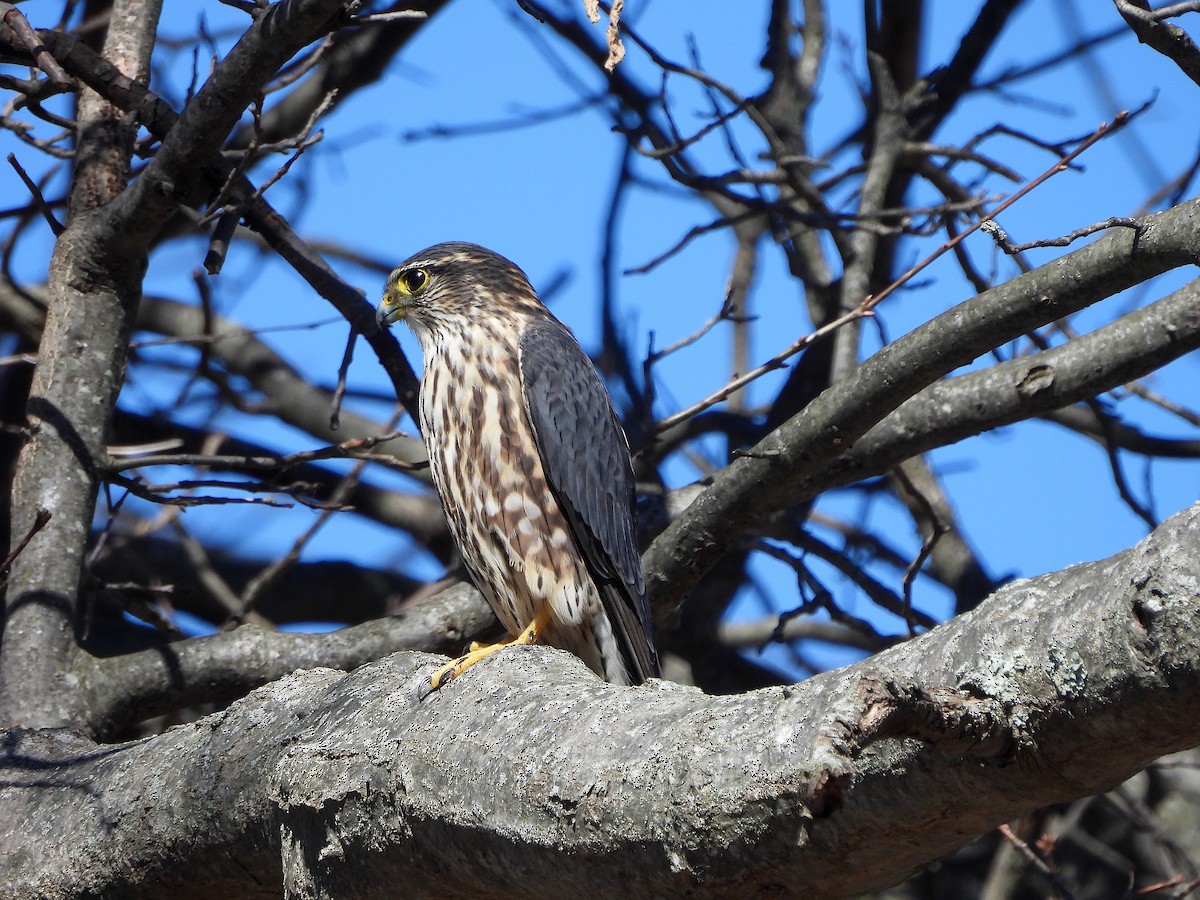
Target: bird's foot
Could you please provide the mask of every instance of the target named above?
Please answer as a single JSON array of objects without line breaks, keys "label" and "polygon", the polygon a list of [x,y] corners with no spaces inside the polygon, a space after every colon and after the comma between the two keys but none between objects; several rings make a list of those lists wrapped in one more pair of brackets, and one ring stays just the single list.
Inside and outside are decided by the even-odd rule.
[{"label": "bird's foot", "polygon": [[489,645],[484,645],[473,641],[467,653],[441,666],[423,680],[417,690],[417,700],[423,700],[452,680],[493,653],[507,646],[510,641],[504,641]]},{"label": "bird's foot", "polygon": [[536,643],[550,619],[550,609],[546,605],[518,636],[489,645],[472,642],[467,653],[438,668],[422,681],[417,691],[417,700],[422,700],[492,654],[510,645],[528,645]]}]

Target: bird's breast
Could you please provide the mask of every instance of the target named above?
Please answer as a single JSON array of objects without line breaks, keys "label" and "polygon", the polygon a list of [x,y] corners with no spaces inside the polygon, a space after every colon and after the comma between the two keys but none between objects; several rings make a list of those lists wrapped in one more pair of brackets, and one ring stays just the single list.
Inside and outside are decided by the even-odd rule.
[{"label": "bird's breast", "polygon": [[[481,589],[509,631],[518,632],[544,602],[557,606],[559,620],[582,617],[585,600],[577,584],[588,576],[572,547],[569,525],[548,484],[525,408],[515,347],[508,357],[493,343],[443,349],[438,355],[427,357],[420,395],[420,417],[431,469],[453,536]],[[574,609],[557,600],[570,594]]]}]

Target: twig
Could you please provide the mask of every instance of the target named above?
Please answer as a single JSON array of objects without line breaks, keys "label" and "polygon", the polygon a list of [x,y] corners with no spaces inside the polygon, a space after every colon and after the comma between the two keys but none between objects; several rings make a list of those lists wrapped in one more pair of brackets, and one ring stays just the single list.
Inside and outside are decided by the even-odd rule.
[{"label": "twig", "polygon": [[389,22],[410,19],[424,19],[428,17],[428,13],[420,10],[401,10],[390,12],[376,13],[352,17],[350,21],[351,25],[372,24],[384,24]]},{"label": "twig", "polygon": [[957,235],[944,243],[931,254],[908,270],[881,291],[864,299],[862,308],[873,309],[892,294],[948,251],[952,249],[976,231],[981,229],[986,221],[993,219],[1053,176],[1067,169],[1071,162],[1100,140],[1123,128],[1140,110],[1133,112],[1123,111],[1117,114],[1111,123],[1104,123],[1085,139],[1070,153],[1062,157],[1052,166],[1026,184],[998,206],[985,218],[973,224]]},{"label": "twig", "polygon": [[265,334],[304,331],[325,327],[345,321],[343,317],[332,317],[312,322],[252,328],[242,326],[230,328],[220,334],[202,334],[183,336],[173,336],[133,341],[130,345],[131,349],[181,344],[198,346],[207,343],[214,344],[218,342],[249,337],[254,338]]},{"label": "twig", "polygon": [[1059,900],[1073,900],[1073,896],[1062,882],[1058,874],[1023,840],[1006,824],[1001,824],[998,829],[1003,837],[1035,868],[1049,881],[1055,897]]},{"label": "twig", "polygon": [[53,233],[57,237],[62,234],[64,227],[54,216],[38,185],[34,182],[20,164],[13,153],[8,153],[7,160],[17,173],[31,194],[37,208],[47,222]]},{"label": "twig", "polygon": [[1017,172],[996,160],[966,148],[935,144],[928,142],[910,142],[905,145],[903,152],[906,157],[926,157],[934,155],[943,157],[949,160],[974,162],[983,168],[1013,182],[1021,182],[1021,177]]},{"label": "twig", "polygon": [[74,83],[43,43],[25,17],[11,2],[0,2],[0,18],[14,33],[23,46],[29,51],[38,67],[59,90],[69,90]]},{"label": "twig", "polygon": [[[874,603],[882,609],[901,619],[912,618],[918,626],[931,630],[939,624],[936,619],[911,607],[906,612],[902,599],[892,590],[851,561],[847,555],[809,532],[800,530],[786,539],[805,553],[813,553],[836,568],[861,590]],[[756,545],[756,549],[763,550],[770,544],[760,547]],[[782,558],[776,553],[770,553],[778,558]],[[837,610],[838,614],[845,616],[841,611]]]},{"label": "twig", "polygon": [[689,346],[702,338],[718,324],[731,319],[732,305],[732,281],[727,285],[725,299],[719,311],[690,335],[684,337],[660,351],[649,350],[646,357],[645,364],[651,366],[672,354]]},{"label": "twig", "polygon": [[[677,154],[693,144],[697,143],[708,134],[719,128],[723,128],[730,121],[743,113],[751,101],[747,98],[726,112],[716,111],[712,121],[703,126],[690,137],[682,138],[670,145],[661,148],[645,149],[635,145],[634,150],[641,155],[649,159],[658,160]],[[744,166],[739,173],[747,181],[761,180],[775,182],[777,173],[753,170]],[[717,176],[718,179],[724,179],[729,176]],[[777,180],[782,180],[785,176],[779,175]]]},{"label": "twig", "polygon": [[[192,566],[201,588],[229,614],[236,614],[241,606],[238,596],[214,567],[204,546],[192,536],[176,517],[171,523],[182,548]],[[260,614],[252,613],[246,617],[248,622],[272,629],[273,623]]]},{"label": "twig", "polygon": [[1200,886],[1200,877],[1188,880],[1181,875],[1175,875],[1169,879],[1146,885],[1133,891],[1133,896],[1141,897],[1148,896],[1173,887],[1179,888],[1171,895],[1178,900],[1191,896]]},{"label": "twig", "polygon": [[328,52],[334,45],[334,35],[330,34],[325,37],[314,49],[282,69],[277,77],[267,84],[264,90],[264,94],[272,94],[293,84],[314,68],[323,60]]},{"label": "twig", "polygon": [[1049,247],[1064,247],[1083,237],[1114,227],[1125,227],[1135,230],[1135,237],[1141,233],[1142,225],[1135,219],[1127,217],[1113,217],[1101,222],[1077,229],[1064,236],[1050,239],[1037,240],[1021,244],[1013,244],[1004,229],[993,218],[989,217],[979,224],[980,230],[991,236],[1004,253],[1011,256],[1031,249]]},{"label": "twig", "polygon": [[665,251],[642,265],[625,269],[623,275],[644,274],[655,268],[667,259],[676,254],[698,237],[722,228],[731,227],[761,215],[762,211],[756,208],[746,210],[735,215],[722,217],[707,224],[692,227],[688,232],[673,245]]},{"label": "twig", "polygon": [[1168,7],[1161,7],[1152,11],[1153,17],[1161,21],[1165,19],[1185,14],[1189,12],[1196,12],[1200,11],[1200,0],[1186,0]]},{"label": "twig", "polygon": [[1101,403],[1094,398],[1084,401],[1091,408],[1101,427],[1103,434],[1103,443],[1119,495],[1131,510],[1143,520],[1151,532],[1159,524],[1153,512],[1148,506],[1141,503],[1134,495],[1125,478],[1120,461],[1117,442],[1112,432],[1114,423],[1113,418],[1105,412]]},{"label": "twig", "polygon": [[[322,141],[325,133],[320,131],[296,145],[295,150],[282,165],[278,168],[276,172],[258,187],[251,196],[252,200],[260,197],[271,187],[283,178],[294,164],[308,148]],[[332,90],[326,97],[325,103],[331,102],[332,98],[337,92]],[[315,115],[325,110],[321,109]]]},{"label": "twig", "polygon": [[1200,50],[1184,29],[1164,21],[1161,11],[1150,10],[1148,4],[1143,5],[1127,0],[1113,0],[1117,10],[1141,43],[1146,44],[1175,63],[1181,71],[1196,83],[1200,85]]},{"label": "twig", "polygon": [[[842,610],[834,600],[831,592],[820,583],[804,563],[803,556],[797,556],[784,549],[761,540],[753,545],[754,549],[789,566],[795,573],[802,597],[805,589],[813,592],[813,599],[804,601],[799,607],[779,615],[777,627],[770,640],[782,643],[788,622],[816,608],[825,608],[833,621],[859,632],[878,647],[884,645],[888,639],[882,635],[868,622]],[[851,564],[833,548],[803,532],[796,545],[806,554],[812,552],[836,567],[867,594],[873,597],[877,593],[888,594],[887,588],[875,581],[866,573]]]},{"label": "twig", "polygon": [[945,523],[932,502],[916,485],[905,471],[903,465],[893,468],[892,473],[927,516],[930,525],[928,533],[923,535],[922,546],[918,554],[906,568],[903,578],[903,597],[906,623],[911,637],[916,635],[915,623],[912,613],[912,589],[916,577],[940,540],[949,530],[949,526]]},{"label": "twig", "polygon": [[1195,426],[1200,427],[1200,413],[1190,409],[1150,389],[1140,382],[1130,382],[1124,386],[1129,392],[1152,404],[1157,405],[1165,411],[1174,415]]},{"label": "twig", "polygon": [[[108,470],[114,472],[157,466],[198,466],[237,468],[259,471],[272,471],[283,470],[316,460],[348,457],[392,465],[407,470],[418,470],[426,467],[428,463],[410,464],[384,454],[370,454],[362,452],[380,444],[409,435],[402,431],[392,431],[382,435],[353,439],[309,451],[303,451],[283,456],[259,456],[192,454],[156,454],[113,463]],[[143,451],[140,446],[125,448],[109,447],[110,456],[132,456]],[[157,445],[143,445],[152,448]]]},{"label": "twig", "polygon": [[722,401],[748,384],[765,374],[783,367],[787,359],[804,349],[814,342],[850,322],[873,314],[869,311],[860,307],[843,315],[799,339],[779,354],[756,368],[732,380],[719,390],[684,410],[660,420],[655,427],[656,432],[660,433]]},{"label": "twig", "polygon": [[340,411],[347,387],[348,370],[351,364],[357,337],[357,332],[351,326],[342,360],[339,366],[336,384],[331,403],[330,428],[335,431],[340,427]]},{"label": "twig", "polygon": [[[977,222],[945,242],[931,254],[909,269],[878,293],[865,297],[857,307],[798,340],[778,355],[750,372],[736,378],[715,393],[682,411],[658,422],[656,431],[661,432],[696,414],[720,402],[750,382],[769,372],[782,367],[784,360],[807,347],[814,341],[849,323],[870,315],[879,304],[948,251],[956,247],[968,236],[983,227],[985,223],[1014,204],[1054,175],[1066,169],[1072,161],[1101,139],[1124,127],[1136,113],[1124,111],[1116,116],[1112,122],[1103,124],[1090,135],[1074,150],[1000,204],[988,217]],[[643,271],[657,261],[639,269],[630,271]],[[684,242],[696,235],[689,233]],[[718,224],[728,224],[730,220],[726,219],[711,228]]]},{"label": "twig", "polygon": [[178,638],[183,636],[181,631],[164,610],[154,602],[135,595],[140,594],[149,594],[151,598],[170,596],[175,589],[171,586],[149,587],[126,582],[119,584],[94,583],[93,590],[97,593],[101,594],[120,610],[173,638]]},{"label": "twig", "polygon": [[11,568],[22,551],[26,548],[33,538],[52,518],[52,513],[44,508],[39,508],[36,513],[34,522],[25,536],[15,548],[11,550],[0,565],[0,582],[6,582]]},{"label": "twig", "polygon": [[[57,146],[61,142],[69,139],[74,136],[74,131],[61,131],[54,138],[41,139],[33,136],[34,126],[16,119],[10,116],[0,116],[0,127],[13,133],[21,142],[57,159],[73,159],[75,154],[73,149]],[[4,76],[0,76],[0,89],[16,90],[17,86],[10,84]]]},{"label": "twig", "polygon": [[109,480],[135,496],[158,504],[182,507],[231,504],[254,504],[288,508],[293,504],[280,502],[273,497],[228,497],[206,496],[170,497],[162,496],[165,492],[177,490],[188,490],[199,487],[221,487],[233,490],[256,491],[267,491],[292,495],[288,488],[263,486],[246,483],[230,482],[208,479],[192,480],[160,485],[146,484],[139,479],[110,473]]},{"label": "twig", "polygon": [[[249,583],[242,594],[240,610],[226,624],[242,621],[248,612],[252,609],[267,587],[298,561],[303,548],[329,519],[334,511],[333,506],[342,504],[359,480],[367,461],[359,460],[352,466],[350,471],[334,491],[330,499],[329,507],[320,513],[310,527],[298,536],[287,553],[260,571]],[[402,409],[398,408],[388,427],[394,427],[402,413]]]},{"label": "twig", "polygon": [[435,124],[425,128],[408,130],[400,133],[400,140],[407,142],[501,133],[534,126],[564,118],[594,107],[607,97],[607,92],[587,94],[580,99],[558,106],[522,112],[501,119],[454,125]]}]

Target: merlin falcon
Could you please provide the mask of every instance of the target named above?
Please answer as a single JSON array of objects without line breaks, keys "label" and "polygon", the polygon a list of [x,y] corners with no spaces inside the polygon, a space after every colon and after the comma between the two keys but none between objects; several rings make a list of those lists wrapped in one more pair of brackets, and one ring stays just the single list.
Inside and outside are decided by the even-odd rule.
[{"label": "merlin falcon", "polygon": [[429,676],[425,692],[435,690],[492,652],[508,644],[544,644],[570,651],[608,682],[632,686],[660,674],[633,522],[634,480],[626,439],[596,369],[569,330],[541,303],[522,270],[504,257],[472,243],[442,243],[416,254],[391,272],[376,318],[382,327],[403,318],[414,331],[425,357],[419,397],[419,416],[432,474],[453,536],[474,582],[512,638],[497,645],[478,647]]}]

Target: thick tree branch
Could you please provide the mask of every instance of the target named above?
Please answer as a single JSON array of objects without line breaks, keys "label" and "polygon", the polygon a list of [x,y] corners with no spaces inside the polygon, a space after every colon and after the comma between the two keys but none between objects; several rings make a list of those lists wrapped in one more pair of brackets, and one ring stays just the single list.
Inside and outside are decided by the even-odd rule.
[{"label": "thick tree branch", "polygon": [[1191,574],[1200,569],[1200,505],[1173,517],[1142,544],[1113,558],[1007,586],[976,610],[866,662],[788,687],[718,698],[663,683],[632,689],[604,685],[566,654],[537,647],[502,653],[422,704],[413,693],[432,660],[401,653],[347,675],[320,670],[291,675],[200,721],[133,744],[103,748],[65,732],[10,731],[3,750],[1,886],[14,898],[118,893],[128,897],[278,896],[280,880],[293,895],[375,895],[403,883],[408,896],[560,896],[577,892],[746,897],[786,885],[789,894],[837,898],[884,886],[1020,813],[1109,788],[1160,755],[1200,742],[1200,599]]},{"label": "thick tree branch", "polygon": [[1184,29],[1165,21],[1154,13],[1146,0],[1114,0],[1117,9],[1139,41],[1151,47],[1174,62],[1184,74],[1200,86],[1200,50]]},{"label": "thick tree branch", "polygon": [[822,473],[798,487],[804,493],[817,492],[880,474],[904,459],[985,431],[1066,407],[1136,379],[1200,347],[1200,281],[1193,281],[1169,296],[1071,342],[1029,357],[1020,357],[982,371],[952,378],[930,386],[884,419]]},{"label": "thick tree branch", "polygon": [[110,736],[139,721],[201,703],[224,703],[296,670],[322,667],[349,670],[404,649],[451,654],[461,653],[470,637],[495,626],[495,616],[482,598],[470,585],[460,584],[397,615],[322,634],[271,632],[249,624],[229,632],[174,643],[116,657],[88,660],[92,670],[86,678],[93,692],[87,720],[76,725],[99,737]]},{"label": "thick tree branch", "polygon": [[[5,599],[4,633],[0,645],[0,719],[41,726],[70,722],[73,709],[84,702],[69,674],[77,649],[79,581],[98,485],[98,461],[103,459],[106,430],[124,375],[128,339],[146,265],[145,248],[130,247],[111,226],[109,211],[126,184],[135,129],[99,95],[86,93],[80,97],[76,141],[77,166],[70,193],[69,223],[56,242],[48,276],[49,310],[26,407],[31,436],[19,455],[12,491],[12,534],[25,533],[43,507],[53,515],[48,525],[17,559]],[[117,3],[104,48],[119,62],[131,83],[147,79],[160,3]]]},{"label": "thick tree branch", "polygon": [[204,167],[214,157],[246,109],[261,92],[263,85],[301,48],[332,29],[357,5],[353,0],[285,0],[274,5],[257,18],[170,127],[149,166],[112,207],[107,214],[127,229],[127,241],[138,248],[148,245],[179,204],[187,205],[205,177]]},{"label": "thick tree branch", "polygon": [[1194,200],[1162,213],[1145,217],[1141,234],[1125,229],[965,301],[888,345],[715,477],[714,482],[654,543],[644,558],[649,592],[661,611],[685,595],[729,546],[762,518],[797,501],[800,483],[810,483],[897,406],[937,379],[1009,340],[1163,272],[1196,261],[1195,232],[1200,203]]}]

